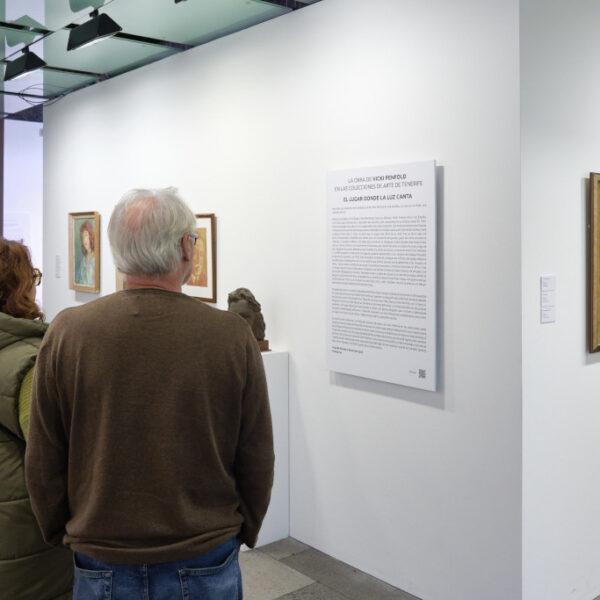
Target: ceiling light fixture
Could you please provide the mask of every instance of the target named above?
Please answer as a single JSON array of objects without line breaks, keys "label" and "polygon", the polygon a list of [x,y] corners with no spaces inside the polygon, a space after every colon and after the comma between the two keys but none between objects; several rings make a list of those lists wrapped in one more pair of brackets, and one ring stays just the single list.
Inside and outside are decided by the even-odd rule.
[{"label": "ceiling light fixture", "polygon": [[90,13],[90,20],[74,28],[70,31],[67,48],[68,51],[90,45],[114,35],[123,30],[118,24],[106,14],[99,14],[97,9]]},{"label": "ceiling light fixture", "polygon": [[13,61],[7,63],[4,75],[4,81],[14,80],[40,68],[46,66],[46,62],[44,61],[34,53],[29,51],[29,47],[27,46],[23,48],[23,55]]}]

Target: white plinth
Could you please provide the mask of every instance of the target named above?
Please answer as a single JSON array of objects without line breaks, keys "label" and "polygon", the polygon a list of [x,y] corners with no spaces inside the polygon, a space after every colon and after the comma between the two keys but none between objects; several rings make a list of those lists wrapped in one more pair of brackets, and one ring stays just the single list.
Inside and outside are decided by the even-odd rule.
[{"label": "white plinth", "polygon": [[289,438],[288,421],[289,417],[288,404],[288,352],[262,352],[268,387],[273,425],[275,458],[275,473],[270,505],[258,537],[257,547],[289,537]]}]

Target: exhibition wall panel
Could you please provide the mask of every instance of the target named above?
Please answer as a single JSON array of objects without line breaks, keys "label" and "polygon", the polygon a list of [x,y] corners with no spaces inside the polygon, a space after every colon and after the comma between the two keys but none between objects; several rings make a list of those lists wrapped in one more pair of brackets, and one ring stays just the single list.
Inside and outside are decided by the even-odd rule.
[{"label": "exhibition wall panel", "polygon": [[[105,233],[112,206],[130,187],[176,185],[196,212],[217,214],[218,306],[226,307],[226,293],[242,285],[251,288],[263,306],[271,346],[290,353],[290,535],[426,600],[507,600],[521,597],[521,404],[518,2],[489,0],[405,0],[328,0],[71,95],[45,110],[45,204],[46,308],[51,317],[63,307],[87,301],[95,295],[69,290],[65,273],[56,279],[54,266],[67,258],[67,212],[101,212],[102,295],[114,291],[114,272]],[[327,371],[325,360],[326,242],[326,175],[327,171],[436,159],[438,190],[439,387],[434,393]]]},{"label": "exhibition wall panel", "polygon": [[[3,234],[7,239],[22,240],[30,248],[33,265],[42,269],[43,251],[43,149],[42,124],[32,122],[4,120],[4,213]],[[43,297],[38,288],[37,301]]]},{"label": "exhibition wall panel", "polygon": [[[600,596],[600,550],[597,541],[600,537],[600,453],[598,449],[600,414],[600,355],[587,353],[586,322],[586,190],[590,171],[600,172],[600,84],[593,71],[593,59],[600,51],[596,25],[600,20],[600,4],[591,0],[578,1],[575,10],[562,1],[522,0],[521,5],[522,134],[523,332],[523,571],[525,600],[587,600]],[[540,325],[540,275],[556,275],[556,322]]]}]

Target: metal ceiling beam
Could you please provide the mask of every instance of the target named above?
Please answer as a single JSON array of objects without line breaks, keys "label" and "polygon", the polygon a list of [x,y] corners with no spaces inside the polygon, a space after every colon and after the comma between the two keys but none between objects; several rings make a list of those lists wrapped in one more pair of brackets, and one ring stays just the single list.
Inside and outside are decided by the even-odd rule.
[{"label": "metal ceiling beam", "polygon": [[[111,37],[152,45],[177,49],[183,51],[188,50],[195,47],[191,45],[152,38],[128,33],[122,31],[115,34]],[[74,29],[78,25],[70,24],[63,29],[70,30]]]},{"label": "metal ceiling beam", "polygon": [[118,32],[114,37],[147,44],[177,49],[181,51],[187,51],[195,46],[182,43],[163,40],[159,40],[155,38],[146,37],[122,32]]},{"label": "metal ceiling beam", "polygon": [[0,28],[8,29],[25,32],[32,33],[36,33],[41,35],[45,35],[54,32],[51,30],[41,28],[23,25],[2,21],[0,21]]},{"label": "metal ceiling beam", "polygon": [[276,5],[287,8],[291,8],[293,10],[297,10],[305,7],[310,5],[310,3],[303,2],[295,0],[259,0],[262,2],[268,3]]},{"label": "metal ceiling beam", "polygon": [[40,99],[38,100],[45,101],[52,98],[52,96],[31,94],[20,92],[13,92],[4,90],[0,90],[0,94],[5,95],[22,97]]},{"label": "metal ceiling beam", "polygon": [[[182,51],[189,50],[195,46],[182,43],[159,39],[122,32],[118,32],[114,37],[145,44],[163,47],[173,48]],[[41,36],[46,36],[56,32],[55,31],[37,27],[33,27],[2,21],[0,21],[0,28],[17,31],[38,34]],[[74,29],[77,25],[72,23],[65,26],[63,29],[68,30]],[[20,51],[16,50],[13,54]],[[39,41],[39,39],[34,41]]]},{"label": "metal ceiling beam", "polygon": [[89,77],[93,77],[101,80],[109,77],[104,73],[100,73],[78,70],[60,67],[49,65],[45,65],[47,66],[42,67],[42,70],[48,70],[60,72],[65,73],[85,76]]},{"label": "metal ceiling beam", "polygon": [[[71,74],[80,75],[88,77],[93,77],[101,80],[110,77],[106,74],[72,69],[60,67],[50,65],[46,65],[40,68],[43,70],[48,70]],[[6,64],[11,61],[5,59],[0,59],[0,63]]]}]

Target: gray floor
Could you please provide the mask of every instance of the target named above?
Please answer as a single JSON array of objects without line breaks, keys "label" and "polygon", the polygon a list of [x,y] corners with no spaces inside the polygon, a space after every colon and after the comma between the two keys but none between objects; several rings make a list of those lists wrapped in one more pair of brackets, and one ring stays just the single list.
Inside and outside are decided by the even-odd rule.
[{"label": "gray floor", "polygon": [[243,576],[244,600],[420,600],[415,597],[297,541],[292,538],[288,538],[254,550],[240,553],[240,563]]}]

